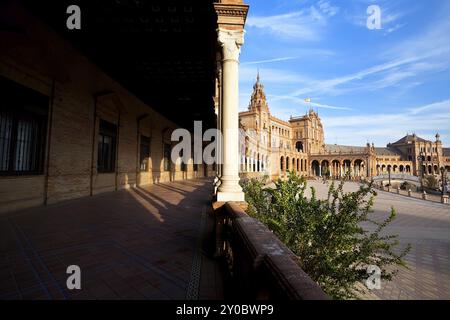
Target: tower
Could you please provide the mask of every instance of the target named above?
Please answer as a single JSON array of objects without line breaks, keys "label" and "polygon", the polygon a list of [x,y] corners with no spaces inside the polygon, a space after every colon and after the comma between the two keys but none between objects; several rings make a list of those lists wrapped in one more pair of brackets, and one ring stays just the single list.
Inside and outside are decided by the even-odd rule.
[{"label": "tower", "polygon": [[264,87],[261,82],[260,79],[260,75],[258,70],[256,81],[253,87],[253,90],[249,106],[249,111],[265,112],[269,113],[268,105],[266,100],[266,96],[264,91]]}]

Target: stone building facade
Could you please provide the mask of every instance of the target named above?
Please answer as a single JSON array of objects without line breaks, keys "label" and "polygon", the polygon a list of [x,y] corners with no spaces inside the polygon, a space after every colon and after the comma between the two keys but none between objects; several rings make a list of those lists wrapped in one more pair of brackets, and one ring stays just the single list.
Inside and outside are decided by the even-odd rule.
[{"label": "stone building facade", "polygon": [[438,133],[435,141],[428,141],[419,137],[415,134],[407,135],[401,139],[384,147],[375,147],[373,143],[365,146],[347,146],[332,144],[325,144],[325,137],[324,128],[318,114],[312,110],[303,116],[297,117],[291,117],[287,122],[271,115],[262,83],[258,74],[249,105],[248,110],[239,114],[241,133],[241,175],[248,177],[267,175],[272,179],[286,177],[288,171],[295,171],[300,175],[309,177],[324,176],[339,178],[349,173],[353,179],[369,178],[389,173],[419,176],[423,174],[440,175],[440,168],[445,168],[446,172],[450,174],[450,148],[443,148],[442,143]]}]

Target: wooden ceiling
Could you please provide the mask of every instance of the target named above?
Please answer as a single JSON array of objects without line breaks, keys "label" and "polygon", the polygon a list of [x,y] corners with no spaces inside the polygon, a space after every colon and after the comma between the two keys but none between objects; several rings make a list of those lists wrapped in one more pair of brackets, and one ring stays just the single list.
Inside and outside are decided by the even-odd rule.
[{"label": "wooden ceiling", "polygon": [[[217,18],[213,6],[214,0],[58,0],[31,0],[26,3],[32,11],[80,50],[106,73],[147,104],[182,127],[191,128],[194,120],[204,120],[204,127],[215,127],[215,120],[213,100],[214,88],[214,63],[215,59]],[[70,31],[66,27],[66,8],[74,3],[81,7],[82,30]]]}]

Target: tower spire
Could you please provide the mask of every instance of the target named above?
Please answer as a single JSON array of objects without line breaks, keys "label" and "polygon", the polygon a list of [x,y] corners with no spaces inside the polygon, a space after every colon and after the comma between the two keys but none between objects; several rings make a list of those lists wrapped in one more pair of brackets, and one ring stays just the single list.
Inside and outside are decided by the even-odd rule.
[{"label": "tower spire", "polygon": [[266,96],[264,92],[264,87],[260,81],[260,74],[259,69],[258,67],[256,81],[253,87],[253,92],[251,96],[251,102],[250,100],[249,110],[268,110],[267,102],[266,100]]}]

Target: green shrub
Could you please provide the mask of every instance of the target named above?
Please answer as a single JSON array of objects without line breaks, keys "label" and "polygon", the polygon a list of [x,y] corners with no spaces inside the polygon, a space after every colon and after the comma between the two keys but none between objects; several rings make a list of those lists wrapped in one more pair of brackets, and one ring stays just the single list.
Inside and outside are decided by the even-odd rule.
[{"label": "green shrub", "polygon": [[[343,181],[337,187],[333,182],[330,186],[327,199],[321,200],[317,198],[314,188],[310,188],[312,193],[311,199],[306,197],[307,181],[291,172],[287,181],[277,181],[274,188],[264,188],[265,184],[261,181],[251,180],[243,186],[249,206],[248,213],[262,221],[300,258],[300,265],[323,289],[329,295],[337,299],[355,298],[365,289],[357,289],[356,283],[366,280],[368,276],[366,270],[368,265],[377,265],[382,271],[381,279],[390,280],[397,271],[389,267],[396,266],[406,266],[402,259],[410,251],[410,245],[398,254],[393,251],[399,244],[397,236],[389,235],[381,235],[384,228],[394,220],[396,213],[393,207],[388,218],[381,222],[376,221],[369,218],[376,194],[371,185],[361,186],[358,191],[347,193],[343,191]],[[362,224],[375,224],[375,231],[370,232],[363,228]]]},{"label": "green shrub", "polygon": [[423,182],[424,186],[430,189],[437,189],[438,187],[438,182],[435,176],[433,175],[427,175],[423,177]]}]

